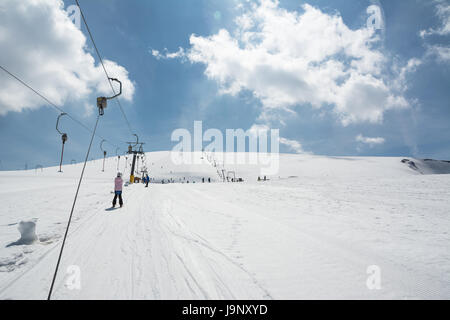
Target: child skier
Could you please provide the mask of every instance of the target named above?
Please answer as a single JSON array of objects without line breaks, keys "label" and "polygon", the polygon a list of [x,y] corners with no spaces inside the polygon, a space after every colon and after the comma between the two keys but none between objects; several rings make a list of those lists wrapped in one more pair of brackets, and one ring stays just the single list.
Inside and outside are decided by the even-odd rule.
[{"label": "child skier", "polygon": [[119,196],[119,203],[121,208],[123,206],[122,191],[123,185],[123,181],[121,177],[122,176],[120,172],[117,175],[116,179],[115,177],[115,195],[113,201],[113,209],[116,205],[117,196],[118,198]]}]

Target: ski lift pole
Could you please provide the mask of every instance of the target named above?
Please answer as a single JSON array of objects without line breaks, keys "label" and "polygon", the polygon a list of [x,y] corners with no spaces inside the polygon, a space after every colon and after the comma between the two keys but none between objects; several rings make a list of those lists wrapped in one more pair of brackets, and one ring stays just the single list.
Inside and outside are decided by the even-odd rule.
[{"label": "ski lift pole", "polygon": [[103,143],[107,140],[102,140],[101,145],[100,143],[100,147],[103,152],[104,157],[103,166],[102,172],[104,172],[105,166],[105,161],[107,153],[107,151],[103,149],[102,144],[103,146]]},{"label": "ski lift pole", "polygon": [[120,156],[118,153],[118,150],[120,150],[119,146],[116,150],[116,155],[118,156],[117,167],[117,171],[119,171]]},{"label": "ski lift pole", "polygon": [[59,128],[59,123],[60,119],[62,116],[67,115],[66,113],[62,113],[57,117],[56,129],[61,136],[62,142],[62,149],[60,163],[60,167],[58,172],[62,172],[62,165],[64,152],[64,148],[65,144],[68,139],[68,138],[67,134],[60,131]]},{"label": "ski lift pole", "polygon": [[62,150],[61,154],[60,167],[58,172],[60,172],[61,174],[62,170],[62,164],[63,160],[64,150],[65,143],[63,141],[62,146]]},{"label": "ski lift pole", "polygon": [[105,165],[106,155],[107,153],[108,152],[104,151],[104,158],[102,172],[106,171],[105,170]]}]

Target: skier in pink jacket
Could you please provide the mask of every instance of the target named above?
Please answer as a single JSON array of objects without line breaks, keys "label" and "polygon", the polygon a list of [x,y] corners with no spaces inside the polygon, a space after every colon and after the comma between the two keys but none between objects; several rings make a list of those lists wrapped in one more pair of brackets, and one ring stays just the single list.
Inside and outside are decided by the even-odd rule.
[{"label": "skier in pink jacket", "polygon": [[121,177],[122,176],[120,172],[116,175],[118,176],[115,179],[115,195],[113,201],[113,209],[116,205],[117,197],[119,198],[119,203],[121,208],[123,205],[122,193],[123,185],[123,181]]}]

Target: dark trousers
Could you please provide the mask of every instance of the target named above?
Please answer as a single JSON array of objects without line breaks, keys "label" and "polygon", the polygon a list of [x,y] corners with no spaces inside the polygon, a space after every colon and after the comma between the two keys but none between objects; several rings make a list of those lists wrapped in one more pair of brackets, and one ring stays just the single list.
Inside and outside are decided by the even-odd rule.
[{"label": "dark trousers", "polygon": [[115,194],[113,201],[113,206],[115,206],[117,201],[117,197],[119,198],[119,202],[120,206],[123,206],[122,192],[120,191],[116,191]]}]

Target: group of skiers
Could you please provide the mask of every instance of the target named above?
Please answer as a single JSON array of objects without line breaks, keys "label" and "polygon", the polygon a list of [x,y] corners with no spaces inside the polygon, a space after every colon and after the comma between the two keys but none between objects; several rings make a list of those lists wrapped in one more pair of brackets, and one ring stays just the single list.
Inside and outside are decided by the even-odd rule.
[{"label": "group of skiers", "polygon": [[[123,200],[122,196],[123,188],[123,183],[122,174],[119,172],[116,177],[114,183],[115,186],[114,191],[114,198],[112,204],[113,208],[115,208],[118,198],[120,207],[123,207]],[[146,189],[148,187],[150,180],[150,179],[147,173],[142,180],[142,181],[145,185]],[[205,183],[205,178],[202,178],[202,183]],[[208,178],[208,183],[211,183],[211,178]],[[164,182],[166,181],[162,180],[162,184],[166,183]],[[174,182],[173,180],[169,180],[169,184],[171,181]],[[186,180],[185,176],[183,180]],[[186,182],[189,183],[189,181]]]}]

